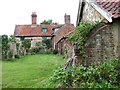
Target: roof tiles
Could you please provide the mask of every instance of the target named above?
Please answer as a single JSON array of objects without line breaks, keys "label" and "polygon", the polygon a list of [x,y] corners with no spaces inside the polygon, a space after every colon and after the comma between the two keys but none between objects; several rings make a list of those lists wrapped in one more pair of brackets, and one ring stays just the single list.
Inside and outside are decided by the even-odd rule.
[{"label": "roof tiles", "polygon": [[114,18],[116,18],[120,17],[120,0],[95,0],[97,3],[99,5],[113,15]]},{"label": "roof tiles", "polygon": [[[54,31],[52,29],[59,26],[63,26],[61,25],[16,25],[15,29],[14,36],[51,36],[51,33]],[[43,33],[42,30],[42,28],[47,28],[47,33]]]}]

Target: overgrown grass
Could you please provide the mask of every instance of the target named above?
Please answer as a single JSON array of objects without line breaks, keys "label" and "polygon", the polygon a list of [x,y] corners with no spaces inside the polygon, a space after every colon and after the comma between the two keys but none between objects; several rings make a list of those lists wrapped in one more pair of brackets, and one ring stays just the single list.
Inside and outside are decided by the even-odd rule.
[{"label": "overgrown grass", "polygon": [[25,56],[20,59],[13,59],[15,60],[14,62],[6,61],[2,61],[2,87],[5,88],[24,88],[37,87],[35,88],[39,87],[39,88],[41,87],[40,83],[41,83],[45,80],[53,75],[53,70],[54,70],[58,67],[65,64],[66,61],[62,58],[62,56],[50,54],[46,55],[48,54],[39,54],[37,55],[29,55]]}]

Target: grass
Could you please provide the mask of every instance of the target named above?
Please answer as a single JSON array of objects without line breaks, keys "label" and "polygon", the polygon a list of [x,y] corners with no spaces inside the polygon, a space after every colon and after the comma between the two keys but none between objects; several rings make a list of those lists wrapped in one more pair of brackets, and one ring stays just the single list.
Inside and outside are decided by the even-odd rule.
[{"label": "grass", "polygon": [[25,56],[20,59],[13,59],[15,60],[14,62],[6,61],[2,61],[2,87],[5,88],[23,88],[40,87],[40,83],[46,79],[53,75],[53,70],[54,70],[58,67],[65,64],[66,61],[62,58],[62,56],[50,54],[40,54],[36,55],[29,55]]}]

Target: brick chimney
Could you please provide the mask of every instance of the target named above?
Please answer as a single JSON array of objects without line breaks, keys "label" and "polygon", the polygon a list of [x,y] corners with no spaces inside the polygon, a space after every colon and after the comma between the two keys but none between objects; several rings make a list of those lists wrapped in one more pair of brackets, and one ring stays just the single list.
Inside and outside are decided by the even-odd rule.
[{"label": "brick chimney", "polygon": [[70,24],[70,15],[66,15],[66,14],[65,12],[64,21],[65,19],[65,24]]},{"label": "brick chimney", "polygon": [[37,17],[36,12],[32,12],[32,16],[31,14],[32,18],[32,24],[37,24]]}]

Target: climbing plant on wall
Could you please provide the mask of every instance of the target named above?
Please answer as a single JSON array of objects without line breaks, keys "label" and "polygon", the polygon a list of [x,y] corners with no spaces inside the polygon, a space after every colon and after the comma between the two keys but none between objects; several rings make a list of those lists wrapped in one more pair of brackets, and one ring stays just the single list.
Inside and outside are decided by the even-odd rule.
[{"label": "climbing plant on wall", "polygon": [[78,27],[76,29],[76,33],[72,35],[68,35],[70,36],[67,38],[68,41],[75,42],[76,45],[78,50],[80,50],[80,55],[84,56],[82,57],[87,57],[87,55],[85,53],[84,48],[84,44],[85,44],[88,37],[87,37],[89,33],[91,30],[102,22],[103,22],[103,20],[101,21],[90,21],[84,22],[80,22]]}]

